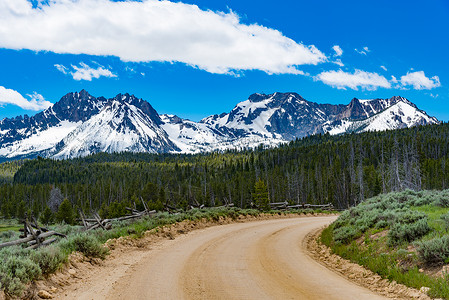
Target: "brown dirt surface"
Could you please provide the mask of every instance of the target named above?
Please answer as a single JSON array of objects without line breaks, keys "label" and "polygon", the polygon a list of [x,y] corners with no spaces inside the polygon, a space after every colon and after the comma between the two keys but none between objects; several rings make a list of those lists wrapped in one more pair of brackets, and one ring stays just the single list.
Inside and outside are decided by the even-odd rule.
[{"label": "brown dirt surface", "polygon": [[[48,291],[54,299],[324,299],[383,299],[387,296],[402,299],[402,290],[395,287],[376,285],[375,291],[369,290],[370,282],[381,282],[377,275],[367,276],[365,282],[356,277],[350,279],[358,267],[362,273],[367,271],[357,265],[349,267],[341,261],[328,261],[335,263],[338,267],[327,265],[325,257],[330,257],[310,232],[317,234],[319,229],[335,220],[336,216],[316,216],[312,217],[289,215],[274,216],[269,215],[260,217],[241,217],[237,220],[221,219],[217,222],[207,221],[186,221],[156,230],[148,231],[142,239],[124,238],[108,241],[106,245],[110,248],[111,253],[106,260],[88,259],[78,253],[72,254],[68,264],[64,269],[45,280],[35,283],[32,288],[35,291]],[[408,298],[426,299],[420,294],[409,294]]]}]

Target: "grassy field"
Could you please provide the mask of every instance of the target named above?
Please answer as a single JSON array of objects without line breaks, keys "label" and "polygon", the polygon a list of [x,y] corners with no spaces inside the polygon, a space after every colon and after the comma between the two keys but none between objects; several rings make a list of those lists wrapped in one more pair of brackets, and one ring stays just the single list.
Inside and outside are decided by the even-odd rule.
[{"label": "grassy field", "polygon": [[6,225],[0,225],[0,232],[11,231],[18,231],[21,227],[22,229],[22,226]]},{"label": "grassy field", "polygon": [[21,228],[24,226],[20,224],[19,223],[17,220],[10,220],[0,219],[0,233],[10,231],[17,231]]},{"label": "grassy field", "polygon": [[423,287],[430,287],[428,294],[433,297],[449,299],[449,276],[440,271],[449,261],[449,190],[444,191],[426,191],[418,192],[408,191],[377,196],[345,212],[329,227],[322,232],[321,241],[332,249],[336,254],[366,267],[385,278],[419,289]]}]

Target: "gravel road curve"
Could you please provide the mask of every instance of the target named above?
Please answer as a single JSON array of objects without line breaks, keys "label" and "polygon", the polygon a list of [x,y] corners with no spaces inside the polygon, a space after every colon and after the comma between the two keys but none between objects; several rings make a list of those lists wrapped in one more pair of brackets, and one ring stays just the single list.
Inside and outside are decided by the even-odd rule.
[{"label": "gravel road curve", "polygon": [[340,275],[329,270],[308,256],[304,243],[304,239],[308,233],[332,222],[336,217],[325,217],[306,217],[238,223],[212,227],[194,231],[171,240],[167,240],[137,258],[127,258],[131,262],[125,272],[117,272],[106,274],[98,274],[81,288],[69,291],[66,299],[224,299],[387,299],[365,288],[359,286],[349,281]]}]

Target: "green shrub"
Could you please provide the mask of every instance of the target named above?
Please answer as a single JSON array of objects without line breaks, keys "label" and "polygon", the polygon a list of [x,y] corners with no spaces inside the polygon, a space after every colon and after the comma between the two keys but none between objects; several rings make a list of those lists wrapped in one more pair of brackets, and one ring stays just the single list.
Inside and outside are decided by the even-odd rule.
[{"label": "green shrub", "polygon": [[57,224],[52,226],[49,228],[59,233],[66,235],[70,235],[78,233],[82,227],[80,226],[75,226],[67,224]]},{"label": "green shrub", "polygon": [[417,193],[417,196],[410,200],[410,205],[415,206],[422,206],[431,204],[435,201],[434,196],[433,196],[426,191],[422,191]]},{"label": "green shrub", "polygon": [[427,215],[424,213],[416,211],[407,210],[403,212],[398,214],[397,215],[396,223],[397,222],[404,224],[409,224],[414,223],[420,220],[427,218]]},{"label": "green shrub", "polygon": [[348,209],[341,214],[333,224],[334,228],[339,228],[344,226],[347,225],[350,219],[350,213]]},{"label": "green shrub", "polygon": [[0,265],[0,281],[1,287],[7,293],[14,296],[20,296],[25,287],[25,285],[31,281],[40,277],[41,273],[39,266],[28,257],[20,256],[8,255],[10,256],[4,256],[1,264]]},{"label": "green shrub", "polygon": [[86,257],[96,257],[104,259],[108,252],[107,248],[104,248],[102,244],[95,236],[84,233],[80,233],[70,237],[60,242],[60,247],[68,253],[76,251],[83,253]]},{"label": "green shrub", "polygon": [[333,233],[333,225],[331,225],[327,227],[322,231],[320,238],[322,243],[327,246],[332,246],[330,245],[334,242]]},{"label": "green shrub", "polygon": [[375,224],[375,228],[378,229],[385,228],[389,226],[389,225],[388,221],[384,220],[380,220]]},{"label": "green shrub", "polygon": [[30,256],[31,260],[35,262],[40,268],[43,275],[47,275],[55,272],[67,259],[65,255],[59,249],[54,246],[50,245],[51,246],[44,247],[32,252]]},{"label": "green shrub", "polygon": [[363,212],[360,216],[355,222],[354,224],[357,230],[363,233],[364,232],[370,228],[376,223],[380,213],[377,209],[373,210],[368,210]]},{"label": "green shrub", "polygon": [[427,221],[427,217],[411,224],[404,224],[396,223],[393,225],[388,233],[388,244],[392,246],[401,244],[405,242],[411,242],[423,236],[428,233],[431,229]]},{"label": "green shrub", "polygon": [[236,210],[235,209],[231,209],[228,213],[228,217],[233,218],[231,219],[235,220],[239,217],[240,213]]},{"label": "green shrub", "polygon": [[[421,191],[417,192],[408,190],[403,192],[395,192],[370,198],[357,206],[342,213],[334,223],[322,232],[321,241],[332,249],[334,253],[352,261],[361,264],[385,278],[419,289],[423,286],[430,287],[429,295],[436,298],[449,299],[449,275],[444,278],[434,278],[424,273],[419,271],[418,261],[423,261],[429,264],[449,264],[449,216],[448,209],[440,207],[449,207],[449,190],[441,191]],[[367,236],[384,228],[389,229],[387,240],[389,246],[394,246],[394,248],[386,248],[383,238],[370,240],[362,246],[355,242],[365,232]],[[417,249],[417,255],[410,253],[404,249],[399,249],[398,245],[408,246],[413,240]]]},{"label": "green shrub", "polygon": [[440,220],[442,221],[443,225],[444,228],[447,233],[449,230],[449,213],[446,214],[444,214],[440,216]]},{"label": "green shrub", "polygon": [[421,241],[416,243],[419,257],[425,262],[429,264],[441,264],[447,262],[449,255],[449,236],[445,235],[445,236],[440,237],[425,241]]},{"label": "green shrub", "polygon": [[447,190],[443,190],[445,191],[436,192],[433,198],[434,200],[433,204],[442,207],[449,207],[449,193]]},{"label": "green shrub", "polygon": [[13,239],[14,237],[18,235],[17,232],[10,230],[6,231],[0,232],[0,242],[8,241]]},{"label": "green shrub", "polygon": [[360,237],[361,233],[351,226],[345,226],[338,228],[334,229],[334,240],[338,243],[347,244],[354,239]]}]

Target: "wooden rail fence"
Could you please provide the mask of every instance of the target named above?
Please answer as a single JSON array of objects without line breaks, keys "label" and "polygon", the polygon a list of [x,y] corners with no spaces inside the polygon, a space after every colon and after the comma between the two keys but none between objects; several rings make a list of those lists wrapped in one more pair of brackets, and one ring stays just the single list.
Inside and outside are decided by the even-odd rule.
[{"label": "wooden rail fence", "polygon": [[24,244],[24,243],[28,243],[26,249],[36,249],[42,246],[48,245],[56,241],[56,238],[46,239],[53,236],[67,237],[65,235],[48,229],[44,227],[39,226],[34,217],[31,216],[32,222],[29,221],[27,217],[26,217],[23,223],[25,227],[19,230],[22,232],[20,239],[3,243],[0,244],[0,249],[5,247]]},{"label": "wooden rail fence", "polygon": [[[20,231],[22,232],[20,239],[3,243],[0,243],[0,249],[5,247],[24,244],[27,243],[26,249],[36,249],[42,246],[48,245],[58,240],[52,236],[66,237],[65,235],[38,225],[38,224],[34,217],[31,217],[31,221],[26,217],[23,222],[24,226]],[[78,220],[84,228],[85,231],[88,231],[100,228],[104,230],[108,230],[112,228],[112,223],[115,221],[119,221],[137,219],[147,216],[152,216],[156,214],[156,210],[150,210],[145,202],[141,199],[144,209],[143,211],[140,211],[135,208],[126,208],[130,214],[119,218],[102,219],[97,212],[92,211],[91,213],[92,217],[87,218],[82,210],[79,210],[79,214],[80,218]],[[287,202],[278,202],[276,203],[269,203],[271,209],[285,210],[294,209],[311,209],[334,210],[334,207],[331,203],[322,205],[316,205],[304,203],[303,204],[291,205]],[[172,214],[176,214],[182,211],[165,203],[165,210]],[[205,207],[197,202],[190,204],[190,209],[199,208],[201,209]],[[219,207],[233,207],[234,205],[231,201],[227,201],[224,205]],[[252,204],[253,207],[257,208],[257,206]]]}]

